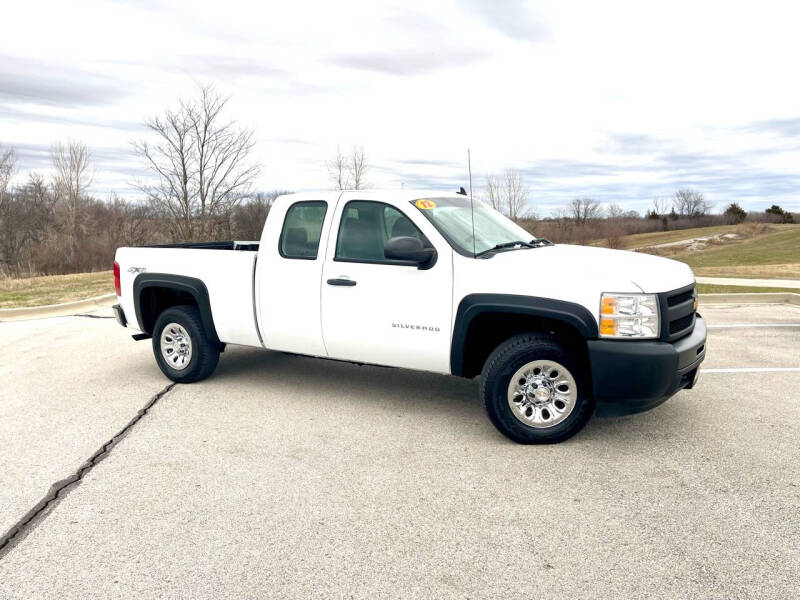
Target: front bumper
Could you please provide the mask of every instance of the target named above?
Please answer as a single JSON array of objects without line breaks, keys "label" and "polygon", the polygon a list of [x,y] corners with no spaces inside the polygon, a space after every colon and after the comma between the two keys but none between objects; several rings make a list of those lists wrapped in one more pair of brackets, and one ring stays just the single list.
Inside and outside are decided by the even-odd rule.
[{"label": "front bumper", "polygon": [[646,341],[591,340],[587,341],[596,410],[598,416],[618,416],[646,411],[662,403],[682,389],[690,389],[695,383],[699,366],[705,357],[707,330],[704,320],[697,314],[693,332],[674,342]]},{"label": "front bumper", "polygon": [[127,320],[124,311],[120,305],[118,303],[112,307],[113,313],[114,311],[115,318],[119,325],[123,327],[127,327]]}]

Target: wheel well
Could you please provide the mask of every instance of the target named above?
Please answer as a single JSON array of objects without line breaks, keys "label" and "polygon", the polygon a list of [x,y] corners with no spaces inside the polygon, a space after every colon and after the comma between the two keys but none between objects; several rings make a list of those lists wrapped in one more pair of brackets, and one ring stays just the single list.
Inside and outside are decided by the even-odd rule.
[{"label": "wheel well", "polygon": [[152,334],[155,322],[159,314],[168,308],[181,305],[189,305],[198,306],[197,300],[190,292],[164,287],[158,287],[154,286],[142,289],[139,300],[139,306],[141,322],[140,324],[145,333]]},{"label": "wheel well", "polygon": [[463,376],[470,378],[479,375],[488,357],[501,343],[518,334],[536,332],[551,333],[559,337],[565,345],[567,350],[576,354],[579,364],[588,372],[588,355],[585,339],[576,328],[569,324],[555,319],[515,313],[490,313],[481,313],[471,321],[466,332],[463,354]]}]

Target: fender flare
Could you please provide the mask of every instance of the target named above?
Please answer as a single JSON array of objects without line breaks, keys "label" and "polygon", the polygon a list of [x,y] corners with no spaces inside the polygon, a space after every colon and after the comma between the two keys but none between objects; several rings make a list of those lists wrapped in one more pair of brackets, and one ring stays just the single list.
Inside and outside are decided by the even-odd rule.
[{"label": "fender flare", "polygon": [[545,318],[562,322],[576,329],[584,339],[594,339],[598,337],[598,329],[596,319],[584,306],[571,302],[540,297],[506,294],[469,294],[460,301],[456,314],[451,345],[451,373],[460,377],[464,373],[464,351],[470,326],[473,320],[480,315],[489,313],[508,314],[515,314]]},{"label": "fender flare", "polygon": [[213,319],[208,291],[205,285],[200,279],[179,275],[159,273],[140,273],[135,279],[133,285],[133,294],[136,319],[140,330],[149,334],[153,333],[145,328],[142,314],[141,299],[143,291],[149,288],[163,288],[186,293],[192,296],[196,302],[203,326],[210,340],[214,343],[220,343]]}]

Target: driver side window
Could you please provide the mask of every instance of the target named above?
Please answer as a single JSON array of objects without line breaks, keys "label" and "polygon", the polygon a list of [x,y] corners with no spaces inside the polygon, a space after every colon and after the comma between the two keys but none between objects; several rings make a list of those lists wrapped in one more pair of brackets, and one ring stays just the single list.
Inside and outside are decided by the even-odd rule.
[{"label": "driver side window", "polygon": [[389,238],[406,236],[415,237],[423,241],[426,246],[430,245],[427,239],[411,220],[399,210],[387,204],[371,201],[350,201],[344,208],[340,223],[336,247],[335,260],[355,262],[366,262],[391,264],[397,262],[385,259],[383,249]]}]

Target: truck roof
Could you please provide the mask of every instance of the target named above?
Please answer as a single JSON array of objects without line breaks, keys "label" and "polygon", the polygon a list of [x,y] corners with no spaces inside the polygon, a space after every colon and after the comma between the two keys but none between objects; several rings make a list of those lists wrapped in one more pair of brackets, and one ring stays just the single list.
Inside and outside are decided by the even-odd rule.
[{"label": "truck roof", "polygon": [[308,200],[326,200],[334,203],[342,194],[347,199],[359,199],[380,200],[387,203],[396,204],[422,198],[442,198],[446,197],[469,198],[456,192],[430,189],[396,189],[389,189],[344,190],[340,191],[325,190],[288,194],[278,197],[275,202],[292,202]]}]

